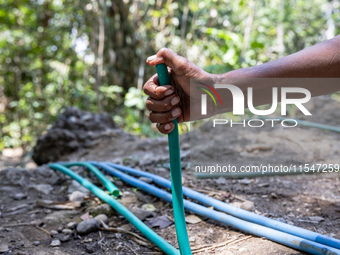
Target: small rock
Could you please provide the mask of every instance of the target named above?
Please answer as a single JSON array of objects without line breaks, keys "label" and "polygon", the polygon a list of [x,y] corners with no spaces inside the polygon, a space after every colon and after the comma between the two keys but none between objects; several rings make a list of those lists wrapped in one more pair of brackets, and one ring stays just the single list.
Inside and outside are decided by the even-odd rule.
[{"label": "small rock", "polygon": [[138,179],[144,182],[149,183],[149,184],[153,182],[153,179],[146,177],[141,177]]},{"label": "small rock", "polygon": [[31,255],[29,253],[22,251],[17,251],[17,253],[15,254],[20,255]]},{"label": "small rock", "polygon": [[75,191],[73,192],[69,195],[69,200],[73,202],[78,201],[82,201],[80,202],[84,201],[84,197],[87,195],[82,192],[78,191]]},{"label": "small rock", "polygon": [[37,185],[33,185],[32,188],[41,193],[47,195],[51,194],[50,193],[53,189],[53,187],[51,185],[47,184],[39,184]]},{"label": "small rock", "polygon": [[106,224],[108,223],[108,217],[104,214],[100,214],[95,217],[98,221],[99,219],[99,222],[102,221]]},{"label": "small rock", "polygon": [[70,229],[63,229],[62,232],[64,234],[69,235],[67,234],[71,234],[74,232]]},{"label": "small rock", "polygon": [[134,193],[126,191],[125,191],[122,196],[121,200],[120,201],[121,204],[126,207],[129,208],[131,204],[134,204],[138,202],[138,198],[137,197]]},{"label": "small rock", "polygon": [[154,205],[152,204],[145,204],[140,207],[144,210],[153,212],[157,210],[156,209]]},{"label": "small rock", "polygon": [[32,243],[36,246],[40,245],[40,241],[35,241]]},{"label": "small rock", "polygon": [[243,179],[242,179],[238,181],[240,183],[246,185],[248,185],[254,181],[250,179],[245,179],[247,178]]},{"label": "small rock", "polygon": [[315,222],[318,223],[325,221],[325,218],[318,216],[310,216],[309,218],[310,220]]},{"label": "small rock", "polygon": [[214,181],[218,184],[222,184],[220,185],[226,184],[226,182],[227,182],[225,178],[221,177],[220,177]]},{"label": "small rock", "polygon": [[250,145],[246,145],[245,148],[247,152],[252,152],[256,150],[259,151],[268,151],[272,149],[272,146],[271,145],[263,144],[248,144]]},{"label": "small rock", "polygon": [[247,251],[247,249],[243,247],[241,248],[239,248],[239,252],[242,252],[243,253]]},{"label": "small rock", "polygon": [[52,236],[57,235],[59,233],[55,230],[51,230],[50,233]]},{"label": "small rock", "polygon": [[190,224],[194,224],[198,223],[202,221],[198,216],[194,215],[189,215],[185,217],[185,221]]},{"label": "small rock", "polygon": [[15,200],[21,200],[27,198],[27,194],[21,193],[17,193],[15,194],[11,197]]},{"label": "small rock", "polygon": [[141,220],[145,220],[144,219],[153,215],[153,212],[151,211],[144,210],[140,208],[136,207],[132,207],[130,210],[133,214]]},{"label": "small rock", "polygon": [[248,211],[253,211],[254,209],[254,203],[250,201],[246,201],[242,203],[240,208]]},{"label": "small rock", "polygon": [[284,223],[288,223],[287,222],[284,218],[274,218],[274,220]]},{"label": "small rock", "polygon": [[85,194],[89,194],[90,191],[88,190],[76,181],[74,180],[72,180],[71,184],[68,188],[68,193],[70,194],[74,192],[75,191],[79,191]]},{"label": "small rock", "polygon": [[111,206],[108,204],[102,204],[96,207],[91,209],[90,213],[94,216],[101,215],[99,214],[104,214],[108,216],[111,216],[113,214],[113,210]]},{"label": "small rock", "polygon": [[0,253],[4,253],[8,251],[9,249],[8,245],[3,244],[1,245],[0,246]]},{"label": "small rock", "polygon": [[268,187],[271,185],[268,183],[261,183],[256,186],[260,187]]},{"label": "small rock", "polygon": [[195,242],[196,240],[197,239],[193,236],[192,235],[189,239],[190,242]]},{"label": "small rock", "polygon": [[83,235],[96,231],[100,228],[100,224],[98,220],[94,218],[93,219],[89,219],[85,221],[80,222],[77,227],[77,230],[78,234]]},{"label": "small rock", "polygon": [[58,234],[53,237],[56,238],[62,242],[66,242],[70,241],[71,238],[70,235],[62,234]]},{"label": "small rock", "polygon": [[279,197],[274,193],[272,193],[270,194],[271,198],[276,199]]},{"label": "small rock", "polygon": [[67,224],[67,228],[70,229],[75,229],[77,225],[77,223],[75,222],[70,222]]},{"label": "small rock", "polygon": [[50,246],[55,247],[57,247],[61,245],[61,241],[57,239],[54,240],[53,239],[50,245]]}]

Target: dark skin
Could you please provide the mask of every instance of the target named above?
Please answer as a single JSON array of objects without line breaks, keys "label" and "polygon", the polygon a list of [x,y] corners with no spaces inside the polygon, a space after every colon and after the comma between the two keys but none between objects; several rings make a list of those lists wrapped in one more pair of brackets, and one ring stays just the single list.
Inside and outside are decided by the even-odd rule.
[{"label": "dark skin", "polygon": [[[146,106],[150,113],[149,118],[154,123],[158,123],[157,127],[160,132],[166,134],[170,133],[174,127],[172,120],[177,118],[179,123],[198,119],[199,113],[190,113],[190,100],[195,102],[196,98],[190,98],[190,78],[204,79],[212,81],[224,78],[340,78],[340,35],[334,38],[280,59],[256,66],[235,70],[219,75],[209,74],[189,61],[185,58],[178,55],[169,49],[163,48],[155,55],[148,58],[147,63],[152,66],[162,63],[167,64],[172,80],[172,85],[159,86],[158,78],[156,74],[149,79],[144,85],[143,90],[149,97],[146,102]],[[313,96],[332,93],[340,90],[340,85],[336,85],[320,86],[316,83],[311,83],[308,88]],[[268,103],[268,98],[264,96],[257,99],[256,105],[260,105]],[[227,102],[223,112],[231,111],[230,99],[222,99],[223,102]],[[240,84],[240,89],[245,90],[245,84]]]}]

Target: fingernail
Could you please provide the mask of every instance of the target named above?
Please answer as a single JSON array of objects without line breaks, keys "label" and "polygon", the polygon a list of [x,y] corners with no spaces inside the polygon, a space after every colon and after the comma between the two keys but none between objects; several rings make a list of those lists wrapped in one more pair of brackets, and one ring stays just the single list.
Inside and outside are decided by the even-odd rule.
[{"label": "fingernail", "polygon": [[170,130],[171,129],[171,125],[170,124],[166,124],[164,127],[165,130]]},{"label": "fingernail", "polygon": [[180,109],[178,108],[177,108],[173,110],[171,114],[172,114],[173,117],[177,117],[180,113]]},{"label": "fingernail", "polygon": [[164,94],[166,96],[168,96],[174,93],[175,92],[171,89],[167,90]]},{"label": "fingernail", "polygon": [[179,99],[176,95],[171,101],[171,105],[173,106],[179,103]]},{"label": "fingernail", "polygon": [[148,62],[154,61],[157,57],[157,55],[151,55],[153,56],[149,56],[147,59],[147,63]]}]

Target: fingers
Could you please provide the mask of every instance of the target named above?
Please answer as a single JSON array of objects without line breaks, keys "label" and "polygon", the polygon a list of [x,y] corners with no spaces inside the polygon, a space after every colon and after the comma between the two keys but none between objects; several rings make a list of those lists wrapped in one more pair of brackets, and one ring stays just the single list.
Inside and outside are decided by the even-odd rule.
[{"label": "fingers", "polygon": [[154,75],[144,84],[143,89],[145,93],[146,94],[150,96],[151,98],[159,100],[174,93],[174,91],[171,85],[169,85],[159,86],[158,77],[157,75]]},{"label": "fingers", "polygon": [[180,116],[182,111],[181,111],[180,107],[176,107],[166,112],[150,112],[149,117],[150,121],[154,123],[158,123],[162,124],[170,122]]},{"label": "fingers", "polygon": [[157,54],[152,56],[148,57],[146,62],[150,65],[154,66],[158,64],[164,63],[168,66],[176,71],[179,70],[184,69],[188,67],[190,62],[185,58],[181,56],[178,55],[171,50],[166,48],[161,48],[163,49],[159,50]]},{"label": "fingers", "polygon": [[165,134],[169,134],[174,128],[174,124],[172,122],[168,122],[168,123],[161,124],[159,123],[157,124],[157,128],[161,133]]},{"label": "fingers", "polygon": [[166,97],[160,100],[156,100],[150,97],[147,99],[146,104],[147,109],[151,111],[158,112],[164,112],[169,111],[180,102],[180,98],[175,94],[173,94],[171,95]]}]

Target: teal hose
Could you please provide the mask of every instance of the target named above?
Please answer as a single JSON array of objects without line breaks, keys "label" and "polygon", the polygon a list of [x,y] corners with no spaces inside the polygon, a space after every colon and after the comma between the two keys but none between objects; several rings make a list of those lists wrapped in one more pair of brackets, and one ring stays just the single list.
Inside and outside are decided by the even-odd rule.
[{"label": "teal hose", "polygon": [[119,191],[117,187],[110,181],[107,178],[107,177],[94,166],[88,163],[82,162],[71,162],[67,163],[61,163],[63,166],[68,167],[77,166],[81,166],[85,167],[96,175],[96,176],[104,185],[109,192],[116,197],[120,196],[119,195]]},{"label": "teal hose", "polygon": [[[191,255],[190,245],[187,231],[186,226],[184,210],[183,199],[182,186],[181,165],[180,158],[179,135],[178,128],[177,119],[173,120],[174,128],[172,132],[168,136],[169,149],[170,159],[170,163],[171,183],[174,215],[177,238],[180,251],[182,255]],[[156,68],[160,85],[171,85],[171,82],[167,67],[165,64],[160,64],[155,66]]]},{"label": "teal hose", "polygon": [[171,255],[180,255],[179,251],[172,246],[163,239],[148,227],[133,214],[116,200],[93,184],[76,173],[66,167],[62,165],[53,163],[48,165],[52,169],[60,171],[78,182],[83,186],[88,189],[92,192],[102,200],[107,203],[133,225],[147,238],[157,246],[165,253]]}]

